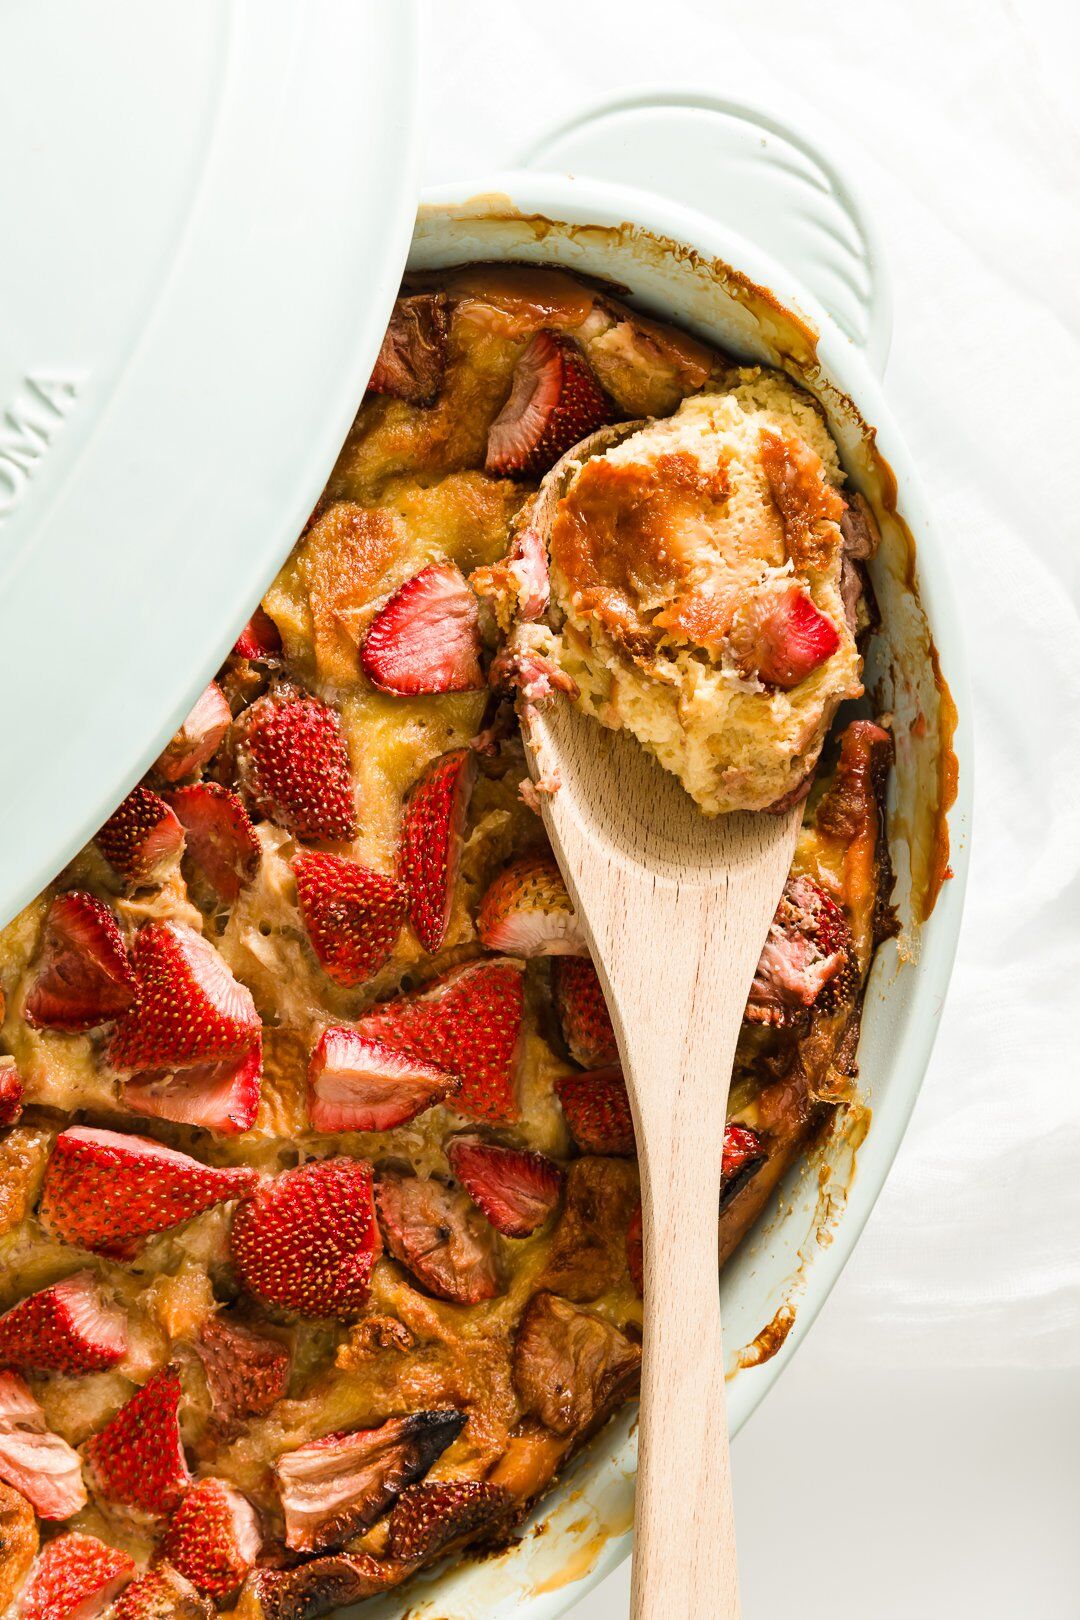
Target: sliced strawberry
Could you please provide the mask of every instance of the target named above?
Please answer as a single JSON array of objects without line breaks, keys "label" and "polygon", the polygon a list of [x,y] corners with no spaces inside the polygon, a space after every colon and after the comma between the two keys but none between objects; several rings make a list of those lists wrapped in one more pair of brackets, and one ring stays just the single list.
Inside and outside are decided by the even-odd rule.
[{"label": "sliced strawberry", "polygon": [[554,856],[548,851],[522,854],[507,865],[488,888],[480,904],[476,923],[478,935],[487,948],[524,957],[543,955],[586,955],[587,949],[582,930]]},{"label": "sliced strawberry", "polygon": [[446,365],[449,316],[446,294],[440,292],[426,292],[397,298],[368,387],[368,392],[394,396],[416,405],[431,405],[437,396]]},{"label": "sliced strawberry", "polygon": [[25,1297],[0,1318],[0,1362],[34,1373],[55,1372],[73,1375],[107,1370],[123,1359],[127,1349],[127,1322],[124,1312],[106,1299],[94,1274],[85,1270]]},{"label": "sliced strawberry", "polygon": [[249,1620],[311,1620],[342,1611],[366,1598],[385,1592],[400,1582],[405,1572],[398,1564],[363,1553],[338,1553],[307,1560],[292,1569],[257,1568],[246,1583],[237,1612]]},{"label": "sliced strawberry", "polygon": [[417,1413],[392,1419],[373,1429],[328,1435],[280,1457],[275,1469],[286,1524],[286,1545],[293,1550],[311,1552],[339,1546],[370,1527],[389,1508],[407,1486],[420,1479],[460,1433],[466,1422],[465,1414],[453,1409]]},{"label": "sliced strawberry", "polygon": [[286,696],[279,694],[260,698],[243,716],[237,762],[240,783],[253,808],[301,838],[316,840],[347,840],[356,836],[357,826],[348,753],[335,711],[310,695]]},{"label": "sliced strawberry", "polygon": [[448,1070],[462,1080],[453,1107],[470,1117],[500,1123],[518,1118],[517,1081],[523,1038],[524,996],[523,964],[508,958],[466,964],[449,972],[423,991],[380,1004],[358,1022],[360,1032],[385,1042],[412,1057]]},{"label": "sliced strawberry", "polygon": [[638,1390],[643,1351],[614,1324],[566,1299],[545,1291],[531,1297],[519,1324],[513,1352],[513,1380],[523,1411],[536,1417],[554,1434],[580,1438],[600,1425],[616,1407]]},{"label": "sliced strawberry", "polygon": [[78,1454],[60,1437],[47,1428],[44,1414],[23,1378],[12,1371],[0,1371],[0,1479],[21,1493],[31,1504],[40,1519],[65,1520],[82,1508],[87,1500]]},{"label": "sliced strawberry", "polygon": [[39,1214],[48,1229],[63,1241],[117,1258],[132,1258],[147,1237],[180,1223],[218,1203],[245,1195],[258,1183],[257,1172],[247,1167],[215,1168],[144,1137],[76,1125],[59,1134],[47,1164]]},{"label": "sliced strawberry", "polygon": [[235,903],[244,887],[252,880],[259,866],[261,846],[243,802],[235,792],[215,782],[205,781],[179,788],[170,795],[170,803],[184,829],[186,842],[186,856],[219,900],[228,905]]},{"label": "sliced strawberry", "polygon": [[542,476],[566,451],[597,428],[613,419],[612,406],[577,345],[571,339],[543,330],[533,337],[515,366],[509,398],[489,429],[485,465],[487,473]]},{"label": "sliced strawberry", "polygon": [[144,786],[135,787],[96,835],[95,842],[107,861],[122,878],[137,887],[159,883],[177,861],[183,846],[183,830],[175,813],[160,796]]},{"label": "sliced strawberry", "polygon": [[161,1555],[200,1591],[217,1600],[227,1599],[239,1586],[260,1554],[263,1539],[255,1510],[243,1494],[221,1479],[210,1477],[199,1480],[187,1490],[169,1522],[160,1546]]},{"label": "sliced strawberry", "polygon": [[584,1153],[631,1157],[635,1151],[634,1126],[628,1097],[620,1067],[612,1066],[586,1073],[569,1073],[556,1078],[554,1086],[575,1144]]},{"label": "sliced strawberry", "polygon": [[796,585],[780,593],[763,591],[738,610],[730,635],[732,650],[737,662],[744,673],[786,690],[796,686],[838,650],[840,637],[833,623],[820,612],[806,592]]},{"label": "sliced strawberry", "polygon": [[76,890],[55,896],[47,914],[39,963],[24,1006],[24,1017],[33,1026],[75,1031],[88,1030],[123,1013],[133,1000],[135,977],[121,930],[111,909],[91,894]]},{"label": "sliced strawberry", "polygon": [[389,1522],[389,1545],[392,1556],[404,1562],[425,1562],[485,1527],[493,1526],[506,1517],[514,1499],[505,1488],[485,1482],[472,1480],[449,1480],[415,1485],[404,1492],[395,1505]]},{"label": "sliced strawberry", "polygon": [[294,865],[300,912],[310,943],[326,974],[337,983],[350,988],[363,983],[380,970],[393,951],[405,918],[406,898],[403,885],[356,862],[331,854],[305,852],[297,856]]},{"label": "sliced strawberry", "polygon": [[194,1347],[203,1365],[215,1420],[220,1431],[227,1435],[239,1423],[249,1418],[266,1414],[285,1395],[290,1375],[291,1355],[286,1344],[265,1334],[257,1333],[221,1315],[214,1315],[204,1323]]},{"label": "sliced strawberry", "polygon": [[378,1249],[378,1234],[373,1207],[371,1166],[364,1161],[339,1157],[309,1163],[281,1174],[240,1205],[233,1220],[230,1241],[233,1264],[243,1285],[262,1302],[292,1310],[303,1316],[347,1318],[359,1311],[367,1300],[371,1276]]},{"label": "sliced strawberry", "polygon": [[494,1297],[501,1291],[497,1254],[492,1229],[480,1216],[465,1193],[432,1179],[386,1172],[375,1187],[379,1223],[389,1252],[431,1294],[458,1304],[474,1304]]},{"label": "sliced strawberry", "polygon": [[821,887],[803,875],[787,880],[756,969],[745,1013],[746,1021],[784,1028],[798,1022],[812,1005],[829,1012],[854,985],[855,959],[851,934],[842,909]]},{"label": "sliced strawberry", "polygon": [[278,657],[282,650],[281,637],[276,625],[267,613],[259,606],[255,611],[237,639],[233,649],[234,656],[256,662]]},{"label": "sliced strawberry", "polygon": [[309,1116],[313,1129],[324,1132],[389,1130],[403,1124],[460,1089],[460,1080],[452,1073],[409,1056],[347,1027],[334,1026],[325,1030],[312,1055],[308,1073]]},{"label": "sliced strawberry", "polygon": [[545,1221],[560,1201],[564,1179],[561,1169],[543,1154],[484,1142],[475,1138],[458,1137],[450,1144],[447,1154],[451,1170],[474,1202],[498,1231],[509,1237],[522,1238],[529,1236]]},{"label": "sliced strawberry", "polygon": [[479,659],[481,649],[478,600],[457,567],[449,563],[432,563],[399,587],[372,620],[359,658],[363,671],[378,688],[401,695],[430,694],[480,689],[485,683]]},{"label": "sliced strawberry", "polygon": [[136,936],[133,955],[137,984],[136,1002],[116,1025],[108,1050],[109,1060],[116,1069],[144,1071],[236,1057],[250,1050],[262,1026],[249,989],[234,978],[222,957],[205,938],[182,922],[146,923]]},{"label": "sliced strawberry", "polygon": [[134,1113],[213,1130],[223,1134],[237,1134],[251,1129],[255,1122],[260,1102],[263,1060],[261,1035],[256,1034],[253,1045],[238,1057],[221,1059],[162,1073],[142,1073],[123,1085],[123,1102]]},{"label": "sliced strawberry", "polygon": [[123,1592],[110,1611],[110,1620],[212,1620],[217,1610],[194,1587],[167,1564],[159,1563],[133,1581]]},{"label": "sliced strawberry", "polygon": [[468,808],[478,767],[474,750],[465,748],[450,751],[430,762],[408,793],[402,821],[399,870],[407,891],[410,923],[421,944],[432,954],[442,948],[450,918]]},{"label": "sliced strawberry", "polygon": [[639,1202],[632,1216],[627,1230],[626,1241],[627,1263],[635,1289],[639,1296],[644,1297],[644,1257],[642,1208]]},{"label": "sliced strawberry", "polygon": [[210,761],[233,721],[229,704],[220,686],[212,681],[200,696],[179,729],[155,763],[155,769],[167,782],[174,783],[194,774]]},{"label": "sliced strawberry", "polygon": [[587,1068],[604,1068],[618,1061],[618,1048],[613,1027],[596,970],[590,958],[558,957],[552,962],[552,985],[554,1005],[566,1046],[574,1060]]},{"label": "sliced strawberry", "polygon": [[732,1123],[727,1123],[724,1134],[720,1196],[720,1208],[724,1208],[765,1160],[766,1154],[763,1142],[756,1132],[747,1127]]},{"label": "sliced strawberry", "polygon": [[135,1574],[134,1560],[126,1553],[109,1546],[92,1536],[71,1532],[53,1539],[43,1549],[34,1574],[24,1594],[19,1612],[20,1620],[94,1620],[103,1613]]},{"label": "sliced strawberry", "polygon": [[171,1514],[191,1481],[181,1439],[178,1413],[183,1391],[179,1376],[173,1367],[164,1367],[157,1372],[119,1409],[109,1423],[85,1442],[83,1451],[94,1491],[109,1503],[154,1515]]},{"label": "sliced strawberry", "polygon": [[15,1124],[21,1116],[24,1087],[15,1059],[8,1055],[0,1055],[0,1128]]}]

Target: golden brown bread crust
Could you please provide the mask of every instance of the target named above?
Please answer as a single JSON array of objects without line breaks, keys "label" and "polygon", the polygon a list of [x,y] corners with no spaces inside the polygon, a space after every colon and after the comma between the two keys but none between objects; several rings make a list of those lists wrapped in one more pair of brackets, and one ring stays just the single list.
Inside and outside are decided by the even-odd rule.
[{"label": "golden brown bread crust", "polygon": [[39,1541],[36,1518],[32,1507],[21,1494],[0,1481],[0,1612],[6,1610],[20,1591],[38,1550]]}]

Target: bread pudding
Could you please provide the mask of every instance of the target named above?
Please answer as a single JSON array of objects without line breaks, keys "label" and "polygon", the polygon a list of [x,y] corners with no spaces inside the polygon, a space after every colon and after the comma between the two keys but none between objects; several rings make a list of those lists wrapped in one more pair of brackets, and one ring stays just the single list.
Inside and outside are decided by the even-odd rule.
[{"label": "bread pudding", "polygon": [[[515,706],[566,697],[639,735],[709,811],[805,796],[802,835],[745,1010],[725,1136],[718,1247],[725,1259],[853,1088],[861,995],[876,944],[892,928],[882,806],[892,747],[887,728],[855,712],[825,735],[839,703],[860,691],[857,645],[873,616],[863,564],[876,539],[868,510],[849,496],[817,406],[778,375],[745,367],[562,272],[477,266],[416,280],[402,290],[365,399],[316,510],[230,656],[155,765],[58,879],[0,934],[0,1604],[29,1617],[235,1614],[241,1620],[316,1616],[390,1589],[451,1552],[506,1543],[570,1458],[636,1392],[641,1356],[642,1249],[633,1124],[600,982],[534,807]],[[565,471],[549,558],[532,520],[553,468],[586,436],[617,422],[642,425]],[[785,742],[779,764],[761,742],[770,723]]]}]

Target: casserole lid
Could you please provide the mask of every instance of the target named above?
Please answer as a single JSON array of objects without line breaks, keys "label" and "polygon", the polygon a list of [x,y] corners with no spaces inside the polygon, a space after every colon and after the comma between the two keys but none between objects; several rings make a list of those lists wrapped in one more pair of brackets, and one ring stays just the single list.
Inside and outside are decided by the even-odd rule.
[{"label": "casserole lid", "polygon": [[362,396],[398,284],[414,220],[418,176],[415,1],[192,0],[178,9],[122,0],[103,7],[55,7],[14,0],[0,19],[0,53],[11,69],[0,105],[0,215],[8,225],[0,273],[0,625],[5,694],[0,729],[0,925],[44,885],[99,826],[177,728],[302,527]]}]

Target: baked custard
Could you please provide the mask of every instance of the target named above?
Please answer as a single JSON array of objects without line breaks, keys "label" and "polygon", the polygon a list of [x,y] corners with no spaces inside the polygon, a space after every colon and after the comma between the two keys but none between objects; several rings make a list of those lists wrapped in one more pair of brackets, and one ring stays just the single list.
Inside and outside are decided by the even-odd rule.
[{"label": "baked custard", "polygon": [[[504,1544],[570,1458],[636,1390],[641,1356],[641,1231],[632,1121],[600,983],[536,814],[514,705],[568,693],[610,724],[629,725],[710,811],[805,796],[802,835],[745,1011],[725,1137],[719,1249],[725,1259],[853,1087],[861,994],[876,944],[892,927],[881,803],[892,754],[888,730],[861,716],[825,735],[839,702],[860,690],[857,645],[872,616],[862,564],[876,537],[869,511],[848,496],[818,408],[780,375],[745,367],[560,271],[474,266],[425,278],[402,290],[366,397],[315,513],[224,666],[153,768],[58,879],[0,934],[0,1603],[33,1620],[233,1613],[241,1620],[318,1616],[393,1587],[451,1551]],[[533,523],[541,483],[570,448],[607,425],[643,424],[569,470],[548,556]],[[765,760],[760,740],[770,723],[787,739],[782,767]]]}]

